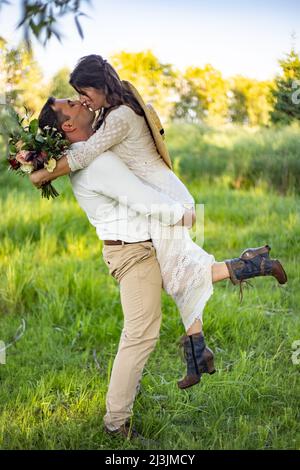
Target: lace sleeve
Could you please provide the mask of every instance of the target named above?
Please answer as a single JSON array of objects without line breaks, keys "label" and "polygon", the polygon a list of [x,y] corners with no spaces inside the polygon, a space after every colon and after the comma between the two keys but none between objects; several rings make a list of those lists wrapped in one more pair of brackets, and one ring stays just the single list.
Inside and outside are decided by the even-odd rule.
[{"label": "lace sleeve", "polygon": [[120,116],[117,112],[119,108],[116,110],[111,112],[107,117],[104,124],[86,141],[79,143],[73,148],[68,149],[65,154],[72,172],[86,167],[98,156],[113,146],[119,143],[126,138],[130,129],[129,121],[125,119],[124,115]]}]

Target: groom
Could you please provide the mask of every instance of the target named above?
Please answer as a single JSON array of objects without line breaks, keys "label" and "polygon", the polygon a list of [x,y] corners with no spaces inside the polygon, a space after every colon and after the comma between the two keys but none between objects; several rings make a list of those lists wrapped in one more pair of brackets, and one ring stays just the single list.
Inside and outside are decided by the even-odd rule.
[{"label": "groom", "polygon": [[[96,229],[98,237],[103,241],[103,257],[111,275],[119,282],[121,300],[124,317],[124,323],[117,354],[114,361],[106,401],[106,413],[104,417],[104,427],[107,433],[128,437],[139,437],[137,431],[130,427],[130,418],[135,397],[144,366],[158,339],[161,321],[161,296],[162,280],[159,266],[150,236],[150,228],[151,218],[159,219],[162,225],[187,224],[184,208],[178,203],[144,183],[132,173],[129,169],[114,153],[108,151],[97,157],[87,168],[69,174],[75,196],[79,204],[86,213],[91,223]],[[49,99],[39,115],[39,124],[41,128],[48,126],[58,128],[72,144],[88,139],[93,132],[94,113],[78,101]],[[29,175],[31,180],[38,187],[42,182],[59,177],[59,172],[51,174],[46,170],[40,170]]]}]

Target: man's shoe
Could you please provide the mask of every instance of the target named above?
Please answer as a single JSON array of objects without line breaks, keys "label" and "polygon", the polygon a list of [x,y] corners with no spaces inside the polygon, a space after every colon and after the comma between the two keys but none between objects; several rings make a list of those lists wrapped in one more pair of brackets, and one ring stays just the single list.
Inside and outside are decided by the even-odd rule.
[{"label": "man's shoe", "polygon": [[128,420],[116,430],[109,430],[104,424],[104,431],[109,435],[113,437],[120,437],[124,439],[133,441],[139,443],[144,447],[148,448],[150,447],[155,449],[161,444],[157,441],[152,439],[146,438],[142,435],[130,424],[130,420]]},{"label": "man's shoe", "polygon": [[134,426],[131,425],[130,420],[128,420],[123,424],[116,430],[111,430],[107,427],[104,424],[104,429],[106,433],[114,437],[120,436],[129,440],[134,439],[143,439],[142,435],[138,433]]},{"label": "man's shoe", "polygon": [[267,245],[255,248],[249,248],[243,251],[239,258],[236,258],[224,260],[229,272],[231,282],[235,285],[240,283],[240,296],[242,301],[242,289],[241,284],[248,279],[259,276],[274,276],[280,284],[285,284],[287,281],[287,276],[285,271],[278,259],[270,259],[269,254],[271,247]]},{"label": "man's shoe", "polygon": [[187,365],[187,374],[183,379],[177,382],[177,384],[180,389],[184,389],[192,386],[200,382],[203,373],[207,373],[212,374],[216,372],[214,365],[214,354],[205,344],[203,332],[184,336],[181,339],[181,346],[183,346],[184,355]]}]

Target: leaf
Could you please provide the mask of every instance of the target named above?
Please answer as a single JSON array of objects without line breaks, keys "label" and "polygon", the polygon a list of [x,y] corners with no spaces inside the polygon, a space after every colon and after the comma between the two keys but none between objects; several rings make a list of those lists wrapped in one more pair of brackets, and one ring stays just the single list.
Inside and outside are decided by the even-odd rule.
[{"label": "leaf", "polygon": [[80,24],[78,18],[78,16],[74,16],[76,17],[74,18],[77,29],[79,34],[82,40],[84,37],[83,32]]},{"label": "leaf", "polygon": [[43,136],[39,134],[38,133],[35,137],[35,139],[37,142],[44,143],[45,140]]},{"label": "leaf", "polygon": [[9,144],[9,150],[10,154],[14,155],[15,154],[17,153],[17,149],[14,144],[10,143]]},{"label": "leaf", "polygon": [[10,1],[6,0],[0,0],[0,8],[1,10],[1,6],[4,5],[9,5],[12,3]]},{"label": "leaf", "polygon": [[35,119],[31,121],[29,125],[29,129],[30,133],[36,134],[38,130],[38,121],[39,120]]}]

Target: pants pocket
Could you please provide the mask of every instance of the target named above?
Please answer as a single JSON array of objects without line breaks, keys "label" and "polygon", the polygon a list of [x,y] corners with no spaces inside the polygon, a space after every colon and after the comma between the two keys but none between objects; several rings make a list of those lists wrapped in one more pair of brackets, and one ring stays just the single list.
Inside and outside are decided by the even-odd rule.
[{"label": "pants pocket", "polygon": [[138,244],[121,246],[105,249],[104,248],[102,252],[104,261],[108,268],[110,273],[118,282],[136,265],[148,259],[148,258],[155,257],[155,249],[151,243],[140,243]]},{"label": "pants pocket", "polygon": [[117,256],[117,260],[119,259],[119,255],[116,254],[119,252],[111,251],[111,249],[108,253],[103,247],[102,254],[102,255],[104,262],[109,270],[109,271],[111,275],[114,270],[114,260]]}]

